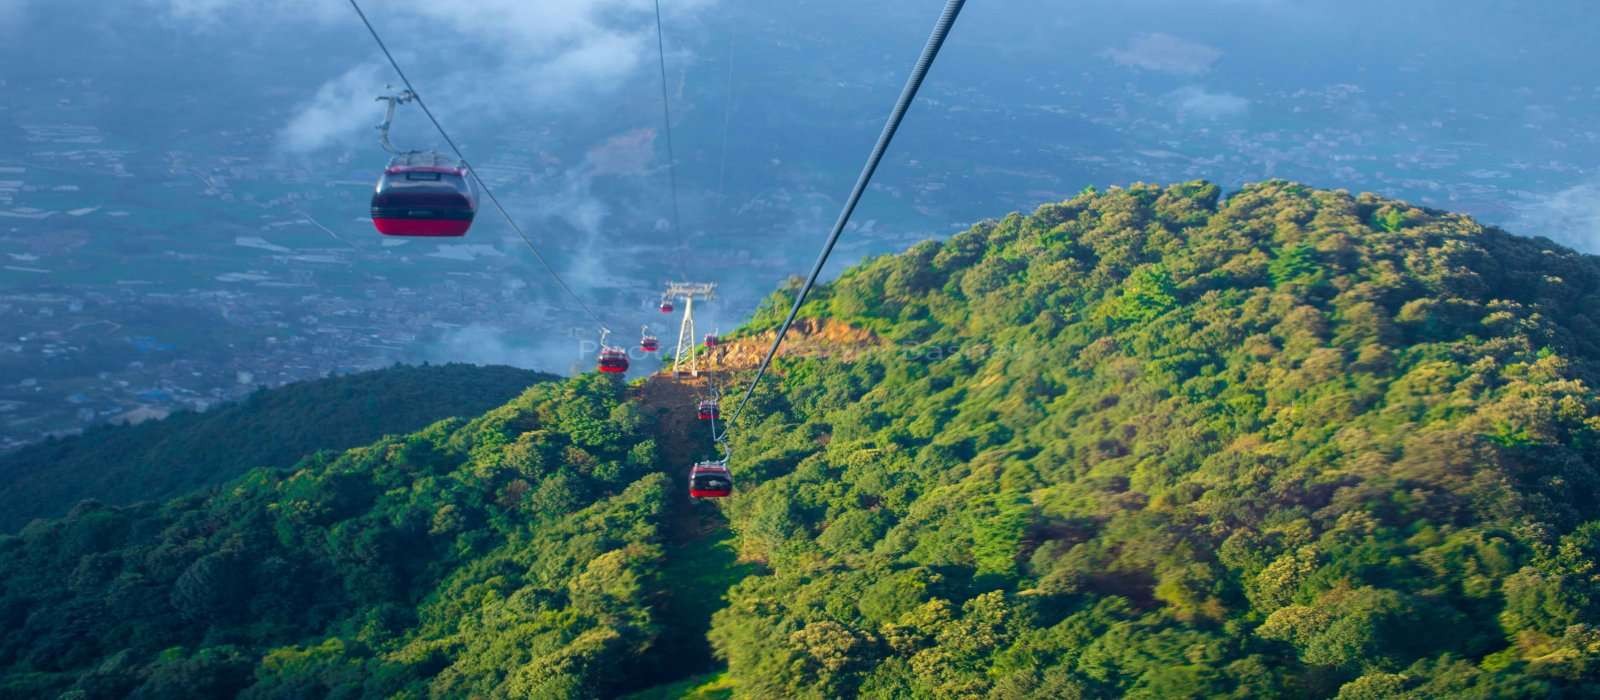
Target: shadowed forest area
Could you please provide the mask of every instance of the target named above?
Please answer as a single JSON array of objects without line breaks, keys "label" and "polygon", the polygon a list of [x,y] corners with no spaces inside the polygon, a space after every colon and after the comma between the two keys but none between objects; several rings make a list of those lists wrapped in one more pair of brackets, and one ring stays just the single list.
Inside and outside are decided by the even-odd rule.
[{"label": "shadowed forest area", "polygon": [[386,434],[412,432],[446,416],[472,417],[508,401],[530,384],[556,377],[513,367],[449,364],[419,367],[398,365],[385,369],[290,384],[203,412],[179,412],[163,419],[131,425],[103,425],[76,436],[55,438],[0,455],[0,530],[15,531],[33,517],[58,516],[80,500],[94,499],[117,504],[166,499],[203,487],[220,485],[254,467],[288,467],[304,456],[321,449],[340,450],[370,442]]}]

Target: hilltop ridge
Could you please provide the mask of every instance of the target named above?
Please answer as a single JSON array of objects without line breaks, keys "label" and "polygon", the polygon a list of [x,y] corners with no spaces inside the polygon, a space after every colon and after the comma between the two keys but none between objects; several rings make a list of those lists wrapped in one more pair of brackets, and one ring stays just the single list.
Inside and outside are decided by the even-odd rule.
[{"label": "hilltop ridge", "polygon": [[[771,569],[736,586],[710,634],[740,690],[753,696],[1030,697],[1531,697],[1600,691],[1600,580],[1590,562],[1600,556],[1600,401],[1595,395],[1600,259],[1403,202],[1271,180],[1226,195],[1209,182],[1094,190],[854,266],[808,301],[802,315],[870,330],[893,345],[848,362],[786,357],[757,399],[756,417],[733,430],[744,488],[726,509],[742,555]],[[793,300],[780,290],[752,324],[767,327]]]}]

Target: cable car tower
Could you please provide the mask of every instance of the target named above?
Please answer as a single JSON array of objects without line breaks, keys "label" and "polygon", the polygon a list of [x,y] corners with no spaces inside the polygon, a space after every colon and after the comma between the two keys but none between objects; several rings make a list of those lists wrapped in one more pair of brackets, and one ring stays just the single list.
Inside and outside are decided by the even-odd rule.
[{"label": "cable car tower", "polygon": [[695,299],[704,301],[713,299],[716,283],[669,282],[663,296],[663,300],[681,299],[683,303],[683,314],[673,362],[673,374],[677,377],[686,364],[691,376],[698,376],[698,355],[693,353],[696,342],[693,308]]}]

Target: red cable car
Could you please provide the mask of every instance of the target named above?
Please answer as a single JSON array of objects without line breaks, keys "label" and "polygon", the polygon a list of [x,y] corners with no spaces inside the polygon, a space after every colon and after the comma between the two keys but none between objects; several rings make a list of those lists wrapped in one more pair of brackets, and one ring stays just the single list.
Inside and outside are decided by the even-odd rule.
[{"label": "red cable car", "polygon": [[731,475],[725,463],[718,462],[699,462],[692,467],[689,482],[689,491],[691,498],[724,498],[731,495],[733,484]]},{"label": "red cable car", "polygon": [[371,200],[371,214],[375,228],[382,234],[392,236],[434,237],[457,237],[465,235],[474,218],[478,203],[478,197],[464,163],[451,161],[441,154],[430,152],[411,152],[397,155],[391,160],[378,182]]},{"label": "red cable car", "polygon": [[717,401],[713,400],[705,400],[698,403],[697,414],[699,420],[717,420],[720,416],[719,407]]},{"label": "red cable car", "polygon": [[717,335],[713,334],[707,334],[704,338],[704,345],[708,348],[714,348],[718,346],[720,341]]},{"label": "red cable car", "polygon": [[655,352],[659,350],[659,340],[654,336],[646,335],[641,338],[640,347],[643,352]]},{"label": "red cable car", "polygon": [[672,313],[674,310],[674,305],[668,300],[664,299],[660,302],[659,309],[662,313]]},{"label": "red cable car", "polygon": [[608,346],[602,346],[599,354],[598,365],[598,370],[603,373],[613,373],[617,374],[624,373],[628,370],[629,364],[626,351],[620,347]]}]

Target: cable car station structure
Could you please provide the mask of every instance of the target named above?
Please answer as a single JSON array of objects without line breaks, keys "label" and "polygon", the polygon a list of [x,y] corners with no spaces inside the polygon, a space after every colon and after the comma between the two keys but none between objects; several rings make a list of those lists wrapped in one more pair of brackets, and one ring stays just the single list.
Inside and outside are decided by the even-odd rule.
[{"label": "cable car station structure", "polygon": [[678,282],[670,282],[663,295],[662,308],[671,309],[671,300],[682,300],[683,312],[673,362],[673,376],[680,376],[686,369],[690,376],[698,376],[698,355],[693,351],[696,340],[695,324],[693,313],[695,300],[708,301],[715,297],[716,283]]}]

